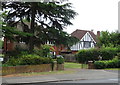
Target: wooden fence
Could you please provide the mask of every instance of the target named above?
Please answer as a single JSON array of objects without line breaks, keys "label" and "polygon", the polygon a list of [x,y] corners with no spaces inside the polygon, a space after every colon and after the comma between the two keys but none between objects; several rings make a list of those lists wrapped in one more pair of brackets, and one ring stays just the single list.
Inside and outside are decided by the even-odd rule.
[{"label": "wooden fence", "polygon": [[64,56],[65,62],[77,62],[75,55],[76,54],[61,54]]}]

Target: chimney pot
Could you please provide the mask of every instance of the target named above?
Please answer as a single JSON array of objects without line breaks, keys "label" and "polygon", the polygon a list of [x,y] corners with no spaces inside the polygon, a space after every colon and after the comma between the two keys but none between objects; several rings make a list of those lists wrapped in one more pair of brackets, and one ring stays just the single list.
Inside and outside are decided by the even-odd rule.
[{"label": "chimney pot", "polygon": [[91,29],[92,32],[95,30]]}]

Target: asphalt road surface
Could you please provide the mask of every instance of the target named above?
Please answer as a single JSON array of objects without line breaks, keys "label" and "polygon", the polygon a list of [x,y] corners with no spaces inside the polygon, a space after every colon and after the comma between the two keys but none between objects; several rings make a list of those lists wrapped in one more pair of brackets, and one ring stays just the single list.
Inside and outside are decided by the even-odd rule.
[{"label": "asphalt road surface", "polygon": [[56,82],[54,83],[118,83],[118,79],[113,79],[115,78],[111,79],[102,79],[90,80],[81,80],[69,81]]},{"label": "asphalt road surface", "polygon": [[[46,83],[48,82],[42,83],[43,82],[39,83],[41,82],[35,83],[33,83],[29,84],[31,83],[25,84],[14,84],[16,85],[120,85],[120,84],[118,84],[118,81],[120,81],[117,75],[118,75],[119,71],[118,73],[118,70],[113,70],[115,71],[111,70],[106,70],[104,71],[100,70],[102,71],[96,70],[81,70],[80,72],[81,74],[84,73],[82,76],[83,78],[84,76],[88,78],[70,80],[66,80],[54,81],[53,83],[53,81]],[[73,74],[69,75],[58,75],[54,76],[56,75],[52,76],[54,75],[49,76],[50,80],[52,78],[59,78],[59,79],[64,77],[68,78],[66,77],[70,78],[69,77],[73,78],[78,75],[79,78],[79,75],[78,74],[73,76]],[[37,77],[38,76],[34,77],[29,78],[29,81],[35,80],[33,79],[37,78]],[[13,78],[7,78],[7,80],[13,79],[12,80],[17,80],[17,78],[14,79],[15,78],[11,79]],[[6,85],[14,85],[12,84],[3,84]],[[44,79],[46,78],[46,77],[44,78],[43,77],[45,76],[42,76],[42,79]],[[88,73],[91,74],[93,75],[88,75]],[[40,79],[39,76],[38,77],[38,79]],[[25,78],[24,78],[22,79],[27,79]],[[47,79],[48,77],[47,75],[47,77]],[[32,80],[30,80],[31,78]]]},{"label": "asphalt road surface", "polygon": [[22,84],[25,85],[120,85],[118,83],[118,79],[114,79],[113,77],[113,79],[111,78],[109,79],[103,79],[89,80],[81,80],[67,81],[63,81],[55,82],[43,83],[29,84]]}]

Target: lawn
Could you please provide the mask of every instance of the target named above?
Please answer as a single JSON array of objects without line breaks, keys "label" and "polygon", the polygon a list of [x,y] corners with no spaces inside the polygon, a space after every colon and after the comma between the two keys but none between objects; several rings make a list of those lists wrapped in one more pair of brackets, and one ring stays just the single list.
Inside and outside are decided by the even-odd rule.
[{"label": "lawn", "polygon": [[1,54],[0,53],[0,57],[3,57],[5,55]]},{"label": "lawn", "polygon": [[85,64],[81,65],[83,64],[78,63],[66,62],[64,64],[64,68],[83,68],[81,67],[86,68],[87,68],[87,65]]},{"label": "lawn", "polygon": [[103,70],[120,70],[120,68],[106,68]]}]

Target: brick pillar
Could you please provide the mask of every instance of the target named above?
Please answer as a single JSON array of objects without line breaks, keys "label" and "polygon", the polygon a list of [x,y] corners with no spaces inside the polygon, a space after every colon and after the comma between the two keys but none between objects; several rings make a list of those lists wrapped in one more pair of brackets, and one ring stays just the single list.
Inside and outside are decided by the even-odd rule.
[{"label": "brick pillar", "polygon": [[53,71],[56,71],[57,69],[57,61],[54,61],[54,64]]},{"label": "brick pillar", "polygon": [[94,69],[94,65],[93,61],[88,61],[88,69]]},{"label": "brick pillar", "polygon": [[57,70],[64,70],[64,64],[57,64]]}]

